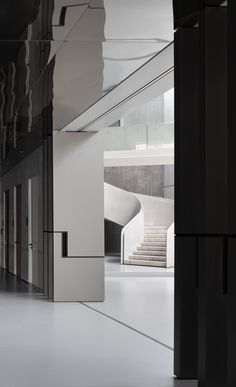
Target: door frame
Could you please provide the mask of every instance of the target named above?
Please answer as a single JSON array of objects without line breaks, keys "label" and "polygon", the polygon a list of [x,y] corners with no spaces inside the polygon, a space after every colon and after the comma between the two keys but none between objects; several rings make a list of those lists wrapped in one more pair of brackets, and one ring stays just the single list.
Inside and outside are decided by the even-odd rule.
[{"label": "door frame", "polygon": [[9,270],[10,262],[10,252],[9,247],[10,239],[9,241],[10,235],[10,202],[9,198],[10,194],[9,189],[5,191],[4,190],[3,203],[3,214],[4,218],[3,237],[3,251],[4,263],[4,267],[8,272]]},{"label": "door frame", "polygon": [[22,185],[20,184],[14,187],[14,274],[18,276],[19,277],[21,277],[21,272],[22,250]]}]

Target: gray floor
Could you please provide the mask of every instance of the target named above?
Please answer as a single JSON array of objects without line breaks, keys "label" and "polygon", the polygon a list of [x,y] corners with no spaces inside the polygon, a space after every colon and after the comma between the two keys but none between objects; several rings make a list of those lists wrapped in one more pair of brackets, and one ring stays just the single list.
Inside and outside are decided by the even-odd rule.
[{"label": "gray floor", "polygon": [[43,299],[41,295],[36,293],[27,285],[20,282],[0,271],[0,314],[1,318],[0,343],[0,371],[2,387],[174,387],[196,387],[196,381],[179,381],[174,379],[172,374],[173,354],[171,347],[173,343],[173,278],[107,278],[107,299],[104,304],[98,303],[83,304],[79,303],[62,303],[54,304]]},{"label": "gray floor", "polygon": [[143,277],[141,276],[150,277],[174,277],[174,268],[164,268],[145,266],[125,265],[121,265],[120,262],[120,257],[110,256],[106,256],[105,263],[105,270],[106,276],[113,277],[125,277],[125,276],[129,277],[133,276],[134,277]]}]

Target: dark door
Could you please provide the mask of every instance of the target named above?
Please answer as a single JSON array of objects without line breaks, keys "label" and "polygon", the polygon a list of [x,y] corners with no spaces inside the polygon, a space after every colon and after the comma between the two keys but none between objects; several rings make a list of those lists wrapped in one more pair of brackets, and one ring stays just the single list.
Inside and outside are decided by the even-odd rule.
[{"label": "dark door", "polygon": [[18,185],[16,188],[16,242],[15,240],[16,248],[16,272],[17,276],[21,277],[21,185]]},{"label": "dark door", "polygon": [[5,268],[8,272],[9,270],[9,191],[5,191],[4,194],[4,248],[5,264]]}]

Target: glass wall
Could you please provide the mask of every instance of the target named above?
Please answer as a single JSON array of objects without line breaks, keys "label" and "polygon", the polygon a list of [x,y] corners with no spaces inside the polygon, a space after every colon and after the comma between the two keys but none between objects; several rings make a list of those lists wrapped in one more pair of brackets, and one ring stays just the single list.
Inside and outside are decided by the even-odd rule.
[{"label": "glass wall", "polygon": [[151,149],[155,149],[174,146],[174,90],[173,88],[148,103],[128,113],[117,122],[106,129],[105,151],[132,150]]}]

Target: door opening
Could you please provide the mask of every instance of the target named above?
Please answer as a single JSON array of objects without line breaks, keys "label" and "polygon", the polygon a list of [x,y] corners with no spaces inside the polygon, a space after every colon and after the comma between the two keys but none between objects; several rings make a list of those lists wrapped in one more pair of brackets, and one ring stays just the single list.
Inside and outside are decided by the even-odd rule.
[{"label": "door opening", "polygon": [[22,197],[22,189],[21,185],[19,185],[15,187],[15,239],[15,249],[16,267],[15,271],[17,276],[21,278],[21,259],[22,241],[22,237],[21,239],[22,233],[22,226],[21,222],[22,218],[22,205],[21,201]]},{"label": "door opening", "polygon": [[39,237],[38,239],[39,233],[39,228],[38,223],[39,213],[38,208],[39,204],[38,191],[38,177],[36,176],[28,180],[28,282],[31,283],[37,287],[39,287]]},{"label": "door opening", "polygon": [[7,271],[9,271],[9,217],[9,190],[8,190],[4,192],[4,266]]}]

